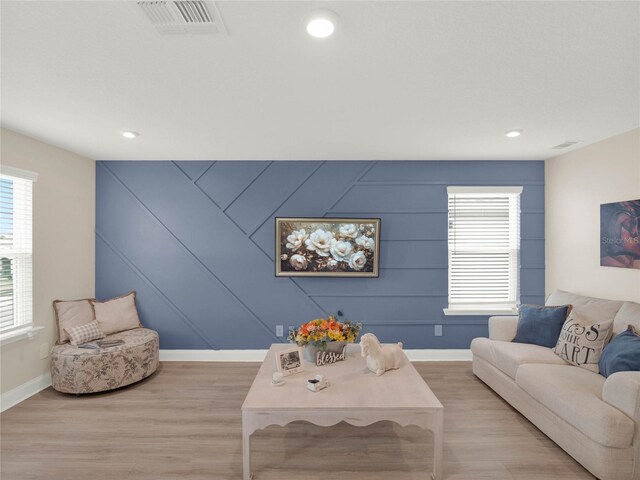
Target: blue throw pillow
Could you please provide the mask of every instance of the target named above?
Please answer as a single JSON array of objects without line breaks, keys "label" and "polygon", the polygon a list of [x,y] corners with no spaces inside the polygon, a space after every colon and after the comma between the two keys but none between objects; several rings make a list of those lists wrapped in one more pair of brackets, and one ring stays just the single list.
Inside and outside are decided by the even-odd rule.
[{"label": "blue throw pillow", "polygon": [[604,349],[599,362],[600,372],[605,378],[619,371],[640,371],[640,336],[630,325],[627,330],[614,337],[608,345]]},{"label": "blue throw pillow", "polygon": [[519,319],[515,338],[513,342],[533,344],[551,348],[555,347],[562,329],[564,323],[572,307],[571,305],[557,306],[549,306],[521,305],[519,309]]}]

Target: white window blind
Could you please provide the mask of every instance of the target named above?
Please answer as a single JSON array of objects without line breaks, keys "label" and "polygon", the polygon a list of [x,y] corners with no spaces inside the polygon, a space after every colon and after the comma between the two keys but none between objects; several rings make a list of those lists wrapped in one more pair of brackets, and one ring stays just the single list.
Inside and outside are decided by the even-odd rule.
[{"label": "white window blind", "polygon": [[30,325],[33,321],[32,296],[32,184],[37,178],[37,174],[28,171],[2,166],[0,170],[0,331],[7,332]]},{"label": "white window blind", "polygon": [[503,310],[515,308],[519,301],[520,204],[520,195],[523,187],[448,187],[448,242],[449,264],[449,288],[448,292],[449,310]]}]

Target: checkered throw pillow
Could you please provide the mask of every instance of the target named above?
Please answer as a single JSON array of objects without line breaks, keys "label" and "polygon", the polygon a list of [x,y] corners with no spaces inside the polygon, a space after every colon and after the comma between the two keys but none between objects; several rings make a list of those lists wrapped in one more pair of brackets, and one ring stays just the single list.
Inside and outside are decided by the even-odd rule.
[{"label": "checkered throw pillow", "polygon": [[87,324],[69,328],[65,328],[70,338],[70,343],[75,346],[94,340],[103,339],[105,336],[99,327],[98,322],[95,320]]}]

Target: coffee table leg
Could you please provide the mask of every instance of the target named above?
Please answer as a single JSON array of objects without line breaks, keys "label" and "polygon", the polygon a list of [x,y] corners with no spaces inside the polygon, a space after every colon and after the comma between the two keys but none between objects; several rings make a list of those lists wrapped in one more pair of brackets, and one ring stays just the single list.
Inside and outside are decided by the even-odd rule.
[{"label": "coffee table leg", "polygon": [[243,413],[243,476],[243,480],[251,480],[252,476],[251,472],[250,449],[250,439],[251,433],[248,419]]},{"label": "coffee table leg", "polygon": [[443,445],[443,437],[444,435],[443,416],[441,411],[437,416],[435,424],[432,429],[433,435],[433,467],[432,480],[442,480]]}]

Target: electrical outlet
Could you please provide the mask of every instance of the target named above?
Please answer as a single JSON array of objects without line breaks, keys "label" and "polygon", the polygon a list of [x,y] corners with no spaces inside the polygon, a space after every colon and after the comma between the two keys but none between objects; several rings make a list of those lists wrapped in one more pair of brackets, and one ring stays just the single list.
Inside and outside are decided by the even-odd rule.
[{"label": "electrical outlet", "polygon": [[283,337],[284,336],[283,325],[276,325],[276,336],[281,337]]},{"label": "electrical outlet", "polygon": [[439,337],[443,335],[443,329],[442,325],[434,325],[434,336]]},{"label": "electrical outlet", "polygon": [[39,354],[39,358],[42,359],[46,359],[49,355],[49,346],[47,343],[43,343],[40,345]]}]

